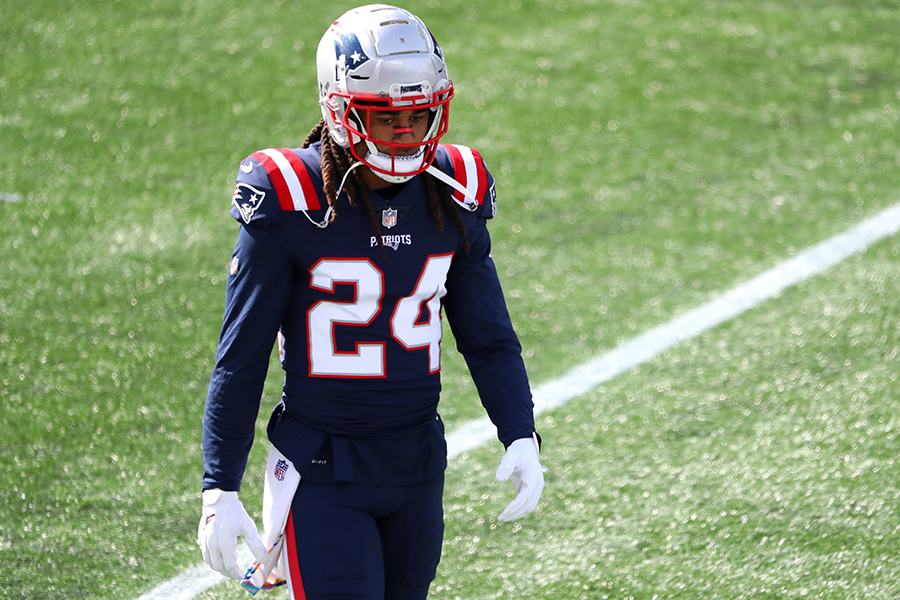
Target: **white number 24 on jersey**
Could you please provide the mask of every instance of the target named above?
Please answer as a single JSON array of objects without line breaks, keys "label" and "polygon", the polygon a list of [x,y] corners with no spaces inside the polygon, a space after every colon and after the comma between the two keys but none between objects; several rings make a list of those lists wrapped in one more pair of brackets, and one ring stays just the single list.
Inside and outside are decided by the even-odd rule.
[{"label": "white number 24 on jersey", "polygon": [[[308,312],[310,375],[329,377],[386,377],[385,348],[384,342],[357,342],[353,351],[337,351],[334,336],[335,325],[369,326],[382,309],[384,293],[383,273],[369,259],[322,259],[310,271],[311,276],[310,287],[333,293],[335,284],[350,284],[355,286],[354,300],[349,302],[319,301]],[[390,321],[392,337],[408,350],[427,349],[429,354],[429,368],[432,373],[440,370],[440,344],[442,333],[440,317],[440,301],[446,293],[445,281],[452,259],[452,254],[428,256],[413,293],[397,301]],[[421,321],[422,314],[428,314],[427,320]]]}]

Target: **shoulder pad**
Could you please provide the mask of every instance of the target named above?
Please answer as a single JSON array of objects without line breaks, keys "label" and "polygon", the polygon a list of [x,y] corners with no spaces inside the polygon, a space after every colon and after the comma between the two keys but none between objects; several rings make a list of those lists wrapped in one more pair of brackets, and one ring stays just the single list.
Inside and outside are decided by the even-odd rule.
[{"label": "shoulder pad", "polygon": [[[476,150],[466,146],[451,144],[440,144],[435,159],[442,171],[451,176],[466,188],[470,195],[477,200],[478,206],[472,211],[485,218],[492,218],[496,213],[496,195],[494,179],[487,168],[481,154]],[[464,206],[471,202],[466,196],[457,190],[451,189],[451,196],[458,203]]]},{"label": "shoulder pad", "polygon": [[271,148],[255,152],[241,162],[233,198],[232,214],[235,219],[248,223],[255,220],[268,219],[280,219],[282,212],[305,211],[319,211],[324,204],[318,154],[301,149],[296,150]]}]

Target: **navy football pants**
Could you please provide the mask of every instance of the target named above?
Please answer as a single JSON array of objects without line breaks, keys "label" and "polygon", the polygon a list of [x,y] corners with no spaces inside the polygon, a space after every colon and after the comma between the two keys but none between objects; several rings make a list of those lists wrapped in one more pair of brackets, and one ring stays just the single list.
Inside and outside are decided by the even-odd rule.
[{"label": "navy football pants", "polygon": [[293,600],[424,600],[434,577],[440,557],[443,534],[443,474],[429,481],[418,485],[395,487],[368,486],[345,483],[320,484],[301,481],[296,491],[287,525],[285,550],[287,554],[288,585]]}]

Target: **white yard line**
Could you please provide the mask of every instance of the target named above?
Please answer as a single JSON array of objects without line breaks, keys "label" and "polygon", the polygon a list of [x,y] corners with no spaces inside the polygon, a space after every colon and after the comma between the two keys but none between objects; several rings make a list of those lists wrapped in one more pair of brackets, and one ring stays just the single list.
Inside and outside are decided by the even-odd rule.
[{"label": "white yard line", "polygon": [[[184,571],[178,575],[141,596],[138,600],[192,600],[209,589],[229,579],[212,570],[205,562]],[[243,565],[248,564],[254,559],[247,545],[241,544],[238,551],[238,564]]]},{"label": "white yard line", "polygon": [[[536,415],[557,407],[607,381],[653,358],[677,344],[700,334],[739,315],[773,297],[782,291],[829,268],[875,243],[900,231],[900,204],[896,204],[846,231],[803,251],[749,281],[734,288],[718,298],[688,312],[625,343],[605,354],[573,369],[559,378],[538,386],[533,391]],[[187,570],[143,595],[138,600],[190,600],[226,579],[202,564]],[[448,457],[452,459],[495,438],[496,431],[486,416],[467,423],[447,435]],[[250,561],[250,554],[246,547],[241,547],[239,565]]]},{"label": "white yard line", "polygon": [[[650,360],[680,342],[687,340],[731,319],[773,297],[785,289],[821,272],[900,230],[900,204],[896,204],[846,231],[807,249],[754,278],[732,289],[721,296],[633,339],[597,358],[574,368],[559,378],[543,384],[533,390],[536,414],[555,408],[632,368]],[[447,435],[449,457],[455,457],[488,441],[496,435],[495,430],[487,418],[483,417],[465,424]]]}]

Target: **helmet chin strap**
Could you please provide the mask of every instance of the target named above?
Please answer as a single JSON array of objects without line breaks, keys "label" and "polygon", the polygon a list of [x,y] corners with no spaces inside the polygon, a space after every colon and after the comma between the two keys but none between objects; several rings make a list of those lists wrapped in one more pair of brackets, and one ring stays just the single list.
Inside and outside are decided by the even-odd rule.
[{"label": "helmet chin strap", "polygon": [[[477,210],[479,202],[465,186],[433,165],[428,166],[425,171],[462,194],[466,199],[461,202],[453,198],[457,203],[470,212]],[[374,155],[370,152],[366,156],[365,161],[386,169],[391,163],[390,155],[380,152]],[[389,175],[373,169],[370,171],[380,178],[392,184],[403,183],[412,179],[415,175]],[[398,157],[393,160],[396,167],[397,160],[403,161],[421,158],[423,152],[421,151],[415,155],[408,157]],[[363,163],[358,162],[354,167]],[[412,168],[415,169],[418,164]]]},{"label": "helmet chin strap", "polygon": [[[425,150],[421,150],[414,155],[394,157],[385,153],[380,152],[370,140],[364,138],[368,151],[363,161],[385,170],[392,170],[398,166],[403,166],[404,161],[411,161],[421,159]],[[468,189],[459,182],[431,164],[425,171],[462,194],[467,199],[461,202],[454,199],[460,205],[471,212],[477,210],[479,205],[478,201]],[[412,179],[415,175],[390,175],[371,168],[372,173],[383,180],[393,184],[403,183]],[[422,163],[414,163],[409,170],[413,171]],[[357,162],[350,170],[364,163]]]},{"label": "helmet chin strap", "polygon": [[456,202],[471,212],[477,210],[479,204],[477,199],[470,193],[468,189],[459,182],[442,171],[433,164],[425,170],[431,175],[463,194],[467,198],[462,203],[454,198]]},{"label": "helmet chin strap", "polygon": [[[466,199],[461,202],[453,198],[459,204],[470,212],[478,209],[479,202],[467,188],[432,164],[427,167],[425,171],[462,194]],[[384,153],[375,153],[369,152],[365,158],[365,162],[373,164],[386,170],[391,166],[391,156]],[[390,175],[373,169],[370,171],[383,180],[393,184],[403,183],[412,179],[415,175]],[[393,161],[395,168],[398,162],[422,158],[423,150],[410,157],[396,157]],[[417,169],[419,163],[415,163],[411,170]],[[358,162],[354,167],[363,163]]]},{"label": "helmet chin strap", "polygon": [[[358,167],[364,166],[364,163],[360,161],[357,161],[348,169],[344,175],[336,192],[335,197],[340,196],[347,179],[352,171]],[[329,215],[332,208],[329,205]]]}]

